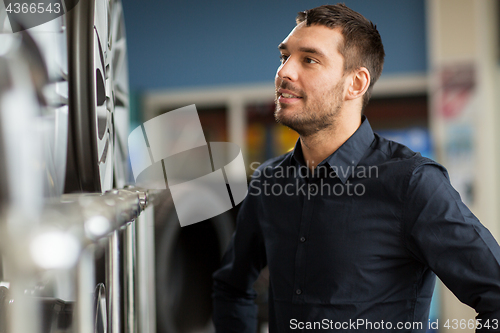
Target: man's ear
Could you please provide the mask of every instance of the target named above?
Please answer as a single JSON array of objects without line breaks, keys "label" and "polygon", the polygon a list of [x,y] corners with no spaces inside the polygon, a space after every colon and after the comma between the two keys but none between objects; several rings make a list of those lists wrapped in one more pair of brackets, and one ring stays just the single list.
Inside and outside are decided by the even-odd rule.
[{"label": "man's ear", "polygon": [[351,100],[356,99],[363,96],[370,84],[370,74],[366,67],[361,67],[356,70],[350,75],[350,80],[349,85],[347,89],[346,98],[347,100]]}]

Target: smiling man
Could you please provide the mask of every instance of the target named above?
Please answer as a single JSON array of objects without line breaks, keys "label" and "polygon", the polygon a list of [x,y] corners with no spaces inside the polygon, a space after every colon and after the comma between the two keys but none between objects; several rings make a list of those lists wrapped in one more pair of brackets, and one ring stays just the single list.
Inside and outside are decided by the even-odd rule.
[{"label": "smiling man", "polygon": [[425,332],[436,274],[460,300],[479,312],[474,325],[478,332],[500,332],[500,248],[490,233],[468,209],[450,184],[446,170],[442,166],[399,144],[385,139],[374,133],[362,111],[368,102],[372,88],[382,71],[384,54],[381,38],[375,26],[360,14],[340,4],[323,6],[299,13],[296,26],[279,46],[282,61],[276,75],[276,120],[300,134],[294,151],[268,161],[256,170],[250,183],[249,192],[239,211],[236,231],[223,260],[222,266],[214,275],[214,321],[217,332],[256,332],[255,292],[252,286],[262,268],[268,265],[270,274],[269,301],[269,332],[309,331],[396,332]]}]

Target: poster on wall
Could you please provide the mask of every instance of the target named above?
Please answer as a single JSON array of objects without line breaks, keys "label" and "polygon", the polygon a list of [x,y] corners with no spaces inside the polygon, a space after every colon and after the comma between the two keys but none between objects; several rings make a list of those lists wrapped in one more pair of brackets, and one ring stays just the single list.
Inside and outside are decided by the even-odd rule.
[{"label": "poster on wall", "polygon": [[441,65],[439,72],[439,87],[436,93],[434,112],[443,126],[443,142],[436,142],[440,147],[441,162],[448,170],[452,184],[460,194],[464,202],[468,205],[472,205],[474,201],[475,156],[474,151],[474,116],[479,106],[475,89],[476,85],[476,68],[472,62]]}]

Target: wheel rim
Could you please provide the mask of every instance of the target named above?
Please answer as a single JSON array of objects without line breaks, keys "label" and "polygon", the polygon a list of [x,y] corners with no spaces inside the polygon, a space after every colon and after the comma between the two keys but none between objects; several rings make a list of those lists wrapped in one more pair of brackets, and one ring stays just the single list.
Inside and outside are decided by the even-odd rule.
[{"label": "wheel rim", "polygon": [[125,185],[129,173],[127,149],[116,150],[126,143],[128,131],[128,81],[125,32],[120,0],[95,0],[93,1],[80,1],[75,9],[68,13],[69,69],[70,78],[69,83],[70,96],[71,144],[68,157],[69,172],[66,178],[66,192],[104,192],[116,186],[121,187]]},{"label": "wheel rim", "polygon": [[95,101],[95,120],[100,181],[102,192],[113,188],[113,180],[117,181],[116,186],[121,187],[125,185],[127,177],[126,166],[127,159],[126,136],[128,132],[128,113],[129,103],[127,62],[125,33],[121,1],[112,2],[104,0],[95,1],[94,12],[94,71]]},{"label": "wheel rim", "polygon": [[113,22],[111,31],[113,68],[114,98],[113,129],[114,127],[114,143],[115,179],[117,187],[122,187],[126,185],[128,178],[128,154],[127,143],[129,127],[129,98],[128,63],[126,45],[126,37],[124,20],[123,15],[123,8],[121,2],[118,1],[113,4],[112,21]]},{"label": "wheel rim", "polygon": [[11,33],[12,31],[11,27],[8,25],[7,14],[5,7],[4,2],[1,2],[0,5],[0,33]]},{"label": "wheel rim", "polygon": [[[10,63],[15,63],[12,67],[20,66],[17,62],[26,61],[32,82],[24,84],[30,87],[26,90],[33,89],[38,101],[37,106],[31,106],[37,109],[33,118],[23,118],[25,122],[30,121],[35,123],[33,130],[39,135],[40,142],[38,146],[41,151],[39,166],[43,171],[43,192],[42,197],[59,197],[63,192],[66,169],[68,122],[68,84],[67,79],[68,75],[65,18],[61,17],[32,28],[27,31],[13,34],[2,2],[0,8],[0,30],[3,40],[0,44],[5,48],[0,53],[4,53],[5,59],[9,58],[8,52],[10,52]],[[17,49],[7,50],[8,40],[16,40],[22,45]],[[13,85],[10,95],[24,88]],[[11,67],[10,69],[12,76],[20,76]],[[22,135],[18,135],[17,141],[24,139]],[[23,101],[18,101],[21,106]],[[4,91],[4,95],[9,93]]]},{"label": "wheel rim", "polygon": [[[40,209],[43,200],[43,173],[32,166],[40,164],[43,160],[39,147],[41,136],[35,129],[34,122],[41,113],[41,107],[36,98],[36,88],[34,83],[31,79],[31,65],[41,69],[41,61],[39,57],[38,65],[29,63],[26,45],[24,38],[28,34],[24,33],[17,35],[10,34],[0,35],[0,44],[5,48],[0,56],[0,139],[2,154],[0,158],[2,162],[1,170],[2,196],[1,200],[6,207],[21,209],[32,209],[36,212]],[[32,187],[30,192],[29,187],[30,183]],[[31,211],[25,211],[28,215]],[[32,217],[36,218],[36,213]]]},{"label": "wheel rim", "polygon": [[0,19],[0,31],[7,32],[0,35],[2,48],[0,57],[3,57],[4,68],[0,80],[0,122],[2,126],[2,154],[0,158],[6,160],[1,173],[8,178],[3,190],[4,202],[8,202],[24,214],[31,215],[36,219],[36,215],[45,198],[60,196],[63,192],[66,164],[68,120],[68,100],[67,71],[64,22],[62,18],[14,35],[6,29],[6,19],[3,15]]},{"label": "wheel rim", "polygon": [[98,164],[101,189],[103,192],[112,188],[113,166],[113,142],[112,123],[111,123],[113,108],[113,104],[111,88],[112,78],[111,73],[112,69],[110,65],[111,57],[110,45],[108,36],[109,24],[108,26],[109,1],[95,1],[94,10],[94,52],[93,56],[94,64],[94,86],[95,90],[94,97],[94,102],[97,150]]},{"label": "wheel rim", "polygon": [[47,173],[50,175],[49,180],[45,185],[45,197],[58,197],[63,194],[66,169],[67,150],[68,140],[68,115],[69,111],[68,102],[68,74],[67,51],[66,24],[64,15],[59,18],[30,29],[31,36],[40,49],[48,74],[48,82],[43,88],[43,97],[46,102],[42,110],[45,126],[43,137],[45,138],[46,144],[44,151]]},{"label": "wheel rim", "polygon": [[94,301],[94,333],[103,333],[107,332],[107,319],[106,308],[107,310],[106,301],[106,292],[104,284],[101,283],[96,286]]}]

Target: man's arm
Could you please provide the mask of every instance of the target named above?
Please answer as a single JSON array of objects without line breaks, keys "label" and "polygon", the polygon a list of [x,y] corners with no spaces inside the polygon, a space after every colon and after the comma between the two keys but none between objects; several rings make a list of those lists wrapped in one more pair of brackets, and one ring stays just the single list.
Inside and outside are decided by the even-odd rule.
[{"label": "man's arm", "polygon": [[407,187],[403,217],[407,247],[416,259],[428,265],[457,297],[462,302],[474,308],[478,313],[477,318],[484,324],[488,319],[490,328],[477,329],[477,332],[500,332],[500,247],[491,234],[470,211],[461,200],[459,195],[450,184],[446,170],[438,164],[429,163],[416,168],[409,176],[409,181]]},{"label": "man's arm", "polygon": [[253,285],[263,267],[267,264],[263,237],[260,229],[258,217],[258,198],[255,193],[249,192],[240,209],[238,216],[236,229],[229,246],[222,260],[222,267],[214,273],[213,320],[217,333],[233,332],[238,333],[255,333],[257,329],[257,307],[254,302],[256,295]]}]

